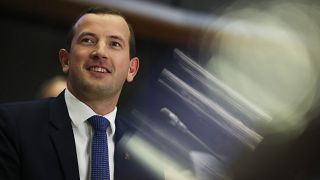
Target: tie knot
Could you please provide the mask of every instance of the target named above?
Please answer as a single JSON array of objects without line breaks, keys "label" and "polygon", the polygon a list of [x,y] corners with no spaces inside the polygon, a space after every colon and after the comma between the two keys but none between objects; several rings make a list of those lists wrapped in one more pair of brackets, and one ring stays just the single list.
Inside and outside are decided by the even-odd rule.
[{"label": "tie knot", "polygon": [[88,120],[88,121],[94,129],[96,131],[106,131],[107,127],[109,126],[109,122],[108,119],[105,118],[101,116],[95,115],[91,117]]}]

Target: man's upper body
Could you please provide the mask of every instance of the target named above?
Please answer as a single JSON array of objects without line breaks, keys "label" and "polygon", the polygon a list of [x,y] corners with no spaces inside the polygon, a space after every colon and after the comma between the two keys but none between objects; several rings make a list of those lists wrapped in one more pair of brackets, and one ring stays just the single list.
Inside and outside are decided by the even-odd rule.
[{"label": "man's upper body", "polygon": [[[62,92],[57,98],[53,98],[29,102],[8,104],[0,106],[0,179],[28,179],[32,180],[43,179],[90,179],[90,147],[89,143],[92,135],[91,129],[84,120],[88,115],[94,114],[107,117],[111,120],[111,124],[108,128],[106,134],[111,137],[109,141],[110,147],[109,156],[114,153],[114,160],[110,157],[109,164],[112,173],[114,168],[115,180],[128,179],[154,179],[144,173],[138,164],[131,165],[130,161],[122,161],[125,153],[117,147],[117,143],[121,138],[126,129],[119,118],[114,118],[119,97],[125,81],[132,82],[139,69],[139,60],[135,55],[135,45],[133,31],[122,15],[116,12],[103,8],[93,8],[83,13],[77,20],[70,31],[67,48],[59,50],[59,57],[63,70],[67,75],[67,89],[66,96]],[[77,111],[82,111],[82,116],[77,115]],[[81,127],[81,123],[86,125]]]},{"label": "man's upper body", "polygon": [[[56,98],[52,98],[29,102],[5,104],[0,106],[0,179],[17,180],[44,180],[58,180],[62,179],[71,180],[79,180],[82,173],[90,173],[82,171],[79,163],[84,156],[79,157],[77,146],[76,137],[74,133],[74,126],[71,122],[64,96],[64,91]],[[114,179],[118,180],[135,179],[158,179],[148,169],[144,169],[142,165],[137,161],[135,161],[134,157],[122,147],[118,143],[124,135],[135,132],[128,124],[126,118],[116,117],[115,124],[117,128],[113,139],[115,144],[114,167]],[[88,148],[91,146],[83,144],[83,148]],[[81,162],[88,163],[88,159]],[[91,179],[87,177],[84,179]]]},{"label": "man's upper body", "polygon": [[[92,151],[91,149],[92,139],[94,132],[87,120],[91,117],[97,114],[91,109],[75,97],[66,89],[65,92],[65,100],[68,111],[69,116],[72,122],[72,127],[75,141],[78,163],[79,171],[81,179],[87,179],[91,176],[89,174],[90,162],[90,156]],[[117,109],[116,107],[113,111],[103,116],[110,122],[110,128],[108,128],[106,133],[108,138],[107,137],[108,149],[108,156],[110,167],[109,166],[110,175],[110,179],[115,179],[113,178],[114,168],[114,142],[113,140],[115,132],[115,120]]]}]

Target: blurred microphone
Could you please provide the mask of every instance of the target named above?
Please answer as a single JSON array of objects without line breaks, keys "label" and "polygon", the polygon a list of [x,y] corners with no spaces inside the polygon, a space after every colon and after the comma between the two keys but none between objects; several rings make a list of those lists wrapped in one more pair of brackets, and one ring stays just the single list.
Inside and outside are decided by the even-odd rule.
[{"label": "blurred microphone", "polygon": [[170,124],[185,133],[189,131],[186,125],[182,122],[180,120],[177,116],[177,115],[170,111],[168,108],[165,107],[160,109],[160,113],[161,113],[167,117],[167,120],[168,118]]},{"label": "blurred microphone", "polygon": [[165,107],[164,107],[160,109],[160,113],[163,114],[172,126],[175,127],[184,133],[185,133],[189,136],[199,144],[207,151],[216,157],[216,158],[221,159],[221,156],[218,155],[209,147],[201,140],[189,130],[185,124],[178,118],[178,116],[167,108]]}]

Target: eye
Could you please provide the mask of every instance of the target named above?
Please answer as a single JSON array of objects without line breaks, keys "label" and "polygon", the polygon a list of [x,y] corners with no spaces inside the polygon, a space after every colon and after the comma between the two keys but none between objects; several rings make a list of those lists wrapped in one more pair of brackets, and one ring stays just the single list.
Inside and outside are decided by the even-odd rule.
[{"label": "eye", "polygon": [[111,41],[110,43],[110,47],[111,46],[115,48],[122,48],[122,44],[116,41]]},{"label": "eye", "polygon": [[91,37],[84,37],[83,38],[82,37],[80,41],[82,44],[89,45],[95,44],[95,39]]}]

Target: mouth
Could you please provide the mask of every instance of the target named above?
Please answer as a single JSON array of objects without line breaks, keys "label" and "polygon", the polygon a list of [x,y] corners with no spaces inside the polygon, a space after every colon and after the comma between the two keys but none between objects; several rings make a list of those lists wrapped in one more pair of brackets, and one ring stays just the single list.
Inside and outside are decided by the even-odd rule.
[{"label": "mouth", "polygon": [[100,73],[110,73],[112,72],[108,69],[103,67],[97,66],[92,66],[87,69],[90,71]]}]

